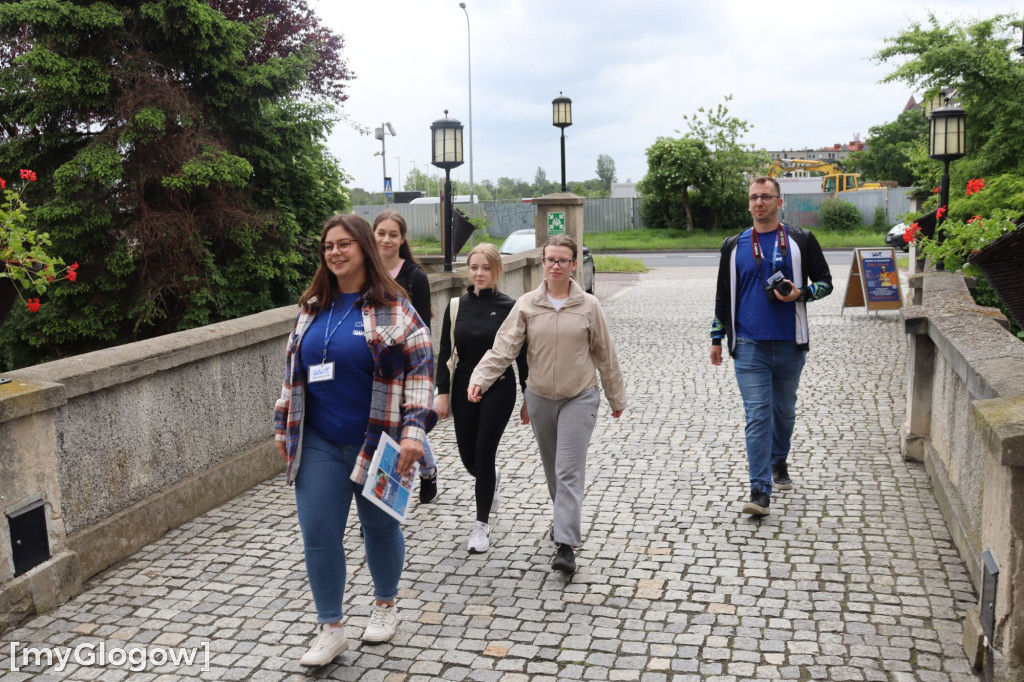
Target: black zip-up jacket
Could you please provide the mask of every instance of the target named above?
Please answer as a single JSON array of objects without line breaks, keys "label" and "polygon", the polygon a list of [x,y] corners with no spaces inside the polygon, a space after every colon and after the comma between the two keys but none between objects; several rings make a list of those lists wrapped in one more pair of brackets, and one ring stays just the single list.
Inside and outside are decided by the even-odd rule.
[{"label": "black zip-up jacket", "polygon": [[[455,344],[458,351],[458,362],[455,372],[456,378],[467,384],[473,370],[487,351],[492,347],[496,334],[515,304],[515,300],[505,294],[489,289],[480,290],[479,295],[474,293],[474,287],[470,285],[467,293],[460,297],[455,329]],[[439,349],[436,361],[436,384],[439,395],[450,394],[453,380],[446,365],[451,355],[450,302],[444,313]],[[527,346],[525,343],[516,359],[521,390],[525,390],[528,375],[527,356]]]},{"label": "black zip-up jacket", "polygon": [[[786,226],[793,272],[793,282],[800,288],[801,296],[796,302],[796,342],[801,349],[809,350],[809,331],[806,312],[806,302],[823,298],[831,293],[833,289],[831,274],[822,250],[813,234],[800,228]],[[721,248],[721,258],[718,274],[715,313],[711,331],[712,345],[721,345],[723,337],[727,338],[730,356],[735,349],[734,322],[737,302],[736,293],[737,276],[736,263],[736,247],[743,232],[725,239]]]},{"label": "black zip-up jacket", "polygon": [[395,280],[400,285],[407,291],[410,301],[426,327],[430,329],[431,315],[431,306],[430,285],[427,276],[422,267],[406,259]]}]

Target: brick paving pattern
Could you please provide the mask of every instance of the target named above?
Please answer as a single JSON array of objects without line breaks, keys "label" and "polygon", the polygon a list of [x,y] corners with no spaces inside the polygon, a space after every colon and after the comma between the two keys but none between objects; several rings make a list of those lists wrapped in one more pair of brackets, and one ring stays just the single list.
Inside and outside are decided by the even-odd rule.
[{"label": "brick paving pattern", "polygon": [[[442,465],[440,501],[417,509],[407,528],[407,564],[399,595],[400,629],[391,644],[358,643],[372,603],[370,582],[355,521],[348,531],[349,577],[344,608],[351,648],[323,669],[308,671],[297,664],[315,628],[291,489],[275,479],[191,522],[91,580],[80,597],[6,635],[0,655],[0,676],[5,680],[294,680],[312,678],[398,682],[426,680],[607,680],[740,682],[746,680],[879,680],[937,682],[976,680],[961,649],[961,616],[977,599],[944,524],[922,466],[900,460],[898,433],[904,407],[905,339],[896,313],[867,316],[860,310],[839,314],[846,273],[836,268],[837,293],[811,306],[811,352],[803,375],[790,466],[795,488],[772,496],[771,515],[759,521],[739,513],[748,491],[741,404],[730,361],[714,369],[707,360],[714,288],[712,268],[655,269],[604,303],[627,382],[631,405],[618,421],[603,402],[591,448],[579,573],[569,581],[551,570],[550,505],[530,428],[511,422],[499,453],[503,503],[486,555],[469,555],[465,545],[473,521],[472,482],[459,463],[450,423],[443,423],[432,437]],[[194,647],[209,642],[210,669],[164,665],[143,670],[70,664],[60,672],[34,664],[12,673],[11,641],[21,646]]]}]

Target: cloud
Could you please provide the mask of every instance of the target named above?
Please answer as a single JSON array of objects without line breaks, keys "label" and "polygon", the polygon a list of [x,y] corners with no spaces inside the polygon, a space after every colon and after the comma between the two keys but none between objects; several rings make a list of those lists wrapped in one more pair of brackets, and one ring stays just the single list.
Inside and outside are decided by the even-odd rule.
[{"label": "cloud", "polygon": [[[551,100],[562,92],[573,99],[574,125],[566,130],[566,165],[569,180],[596,178],[596,157],[604,152],[614,158],[619,179],[639,180],[646,171],[645,149],[659,136],[688,130],[682,116],[715,107],[731,94],[730,113],[748,121],[753,128],[746,141],[768,149],[812,147],[848,142],[856,132],[866,138],[868,127],[896,119],[911,93],[903,85],[878,83],[893,67],[874,63],[872,55],[913,21],[924,21],[930,8],[943,22],[955,17],[978,18],[975,2],[946,0],[926,6],[864,0],[833,11],[819,2],[797,1],[757,5],[737,0],[709,3],[636,0],[629,2],[566,0],[560,2],[467,0],[472,46],[473,173],[475,181],[503,176],[532,180],[538,165],[554,180],[560,175],[559,130],[551,125]],[[429,125],[447,109],[469,129],[466,15],[455,0],[390,0],[385,3],[340,3],[323,0],[315,6],[324,23],[345,36],[348,65],[357,74],[343,109],[354,121],[371,128],[391,121],[399,135],[385,138],[388,172],[396,181],[415,166],[422,170],[430,163]],[[379,192],[382,184],[381,142],[340,123],[328,144],[358,187]],[[464,165],[454,175],[466,181],[470,170]],[[982,16],[1015,8],[992,6]]]}]

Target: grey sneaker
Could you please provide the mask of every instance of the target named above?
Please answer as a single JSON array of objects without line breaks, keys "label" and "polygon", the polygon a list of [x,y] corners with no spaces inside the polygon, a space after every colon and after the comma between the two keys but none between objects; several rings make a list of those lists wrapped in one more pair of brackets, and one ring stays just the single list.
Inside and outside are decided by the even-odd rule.
[{"label": "grey sneaker", "polygon": [[759,516],[769,515],[770,497],[767,493],[759,491],[751,493],[750,501],[745,504],[741,513]]},{"label": "grey sneaker", "polygon": [[559,544],[556,555],[552,563],[552,568],[563,573],[568,576],[573,575],[577,569],[573,550],[568,544]]},{"label": "grey sneaker", "polygon": [[777,465],[773,466],[773,483],[774,487],[780,490],[788,490],[792,489],[792,481],[788,474],[788,469],[787,464],[784,462]]},{"label": "grey sneaker", "polygon": [[328,624],[323,624],[319,633],[312,641],[308,650],[299,661],[300,665],[312,667],[318,667],[328,664],[337,656],[348,648],[348,642],[344,633],[344,627],[332,627]]}]

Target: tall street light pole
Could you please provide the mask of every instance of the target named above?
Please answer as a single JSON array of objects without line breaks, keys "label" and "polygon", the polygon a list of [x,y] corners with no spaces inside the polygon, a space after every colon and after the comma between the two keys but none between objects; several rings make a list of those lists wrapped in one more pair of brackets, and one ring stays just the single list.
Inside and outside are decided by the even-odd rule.
[{"label": "tall street light pole", "polygon": [[560,96],[552,101],[553,109],[553,126],[561,128],[561,190],[563,193],[567,191],[566,180],[565,152],[565,137],[564,132],[565,128],[572,125],[572,114],[571,99],[564,96],[560,91]]},{"label": "tall street light pole", "polygon": [[473,160],[473,142],[472,91],[471,60],[471,48],[470,23],[465,1],[458,4],[463,10],[466,16],[467,24],[467,56],[468,78],[468,92],[469,94],[468,105],[469,120],[468,118],[469,146],[469,192],[470,210],[472,210],[474,199]]},{"label": "tall street light pole", "polygon": [[375,137],[381,141],[382,147],[380,154],[382,159],[384,194],[384,201],[385,207],[388,203],[387,196],[387,184],[386,161],[386,156],[385,135],[389,133],[392,137],[396,136],[395,130],[390,122],[384,122],[381,127],[375,129]]}]

